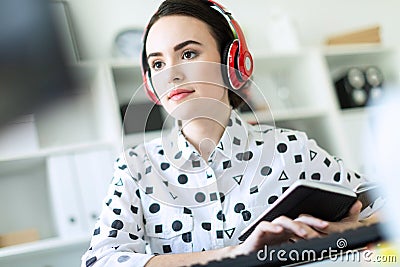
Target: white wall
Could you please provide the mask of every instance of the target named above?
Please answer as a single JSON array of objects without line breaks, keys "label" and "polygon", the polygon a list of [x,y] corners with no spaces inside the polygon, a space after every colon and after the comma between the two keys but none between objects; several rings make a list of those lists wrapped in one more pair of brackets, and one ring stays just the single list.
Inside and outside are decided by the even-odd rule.
[{"label": "white wall", "polygon": [[[300,42],[303,46],[321,45],[328,35],[366,27],[377,24],[381,24],[383,43],[389,45],[400,44],[400,36],[396,28],[400,23],[400,17],[398,13],[400,9],[400,1],[396,0],[307,0],[221,0],[220,2],[229,8],[244,30],[251,48],[258,50],[264,47],[266,42],[265,25],[267,13],[274,8],[279,8],[291,16],[297,29]],[[111,57],[113,40],[119,30],[130,27],[139,27],[143,28],[160,3],[161,0],[66,0],[69,2],[79,46],[81,57],[85,59],[103,59]]]}]

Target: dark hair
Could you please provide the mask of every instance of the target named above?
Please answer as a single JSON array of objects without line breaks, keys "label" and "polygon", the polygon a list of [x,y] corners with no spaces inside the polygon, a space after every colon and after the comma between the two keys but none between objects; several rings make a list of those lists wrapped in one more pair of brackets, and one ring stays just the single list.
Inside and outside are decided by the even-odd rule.
[{"label": "dark hair", "polygon": [[[165,0],[159,7],[156,13],[151,18],[146,29],[143,40],[143,52],[146,57],[146,52],[145,47],[148,33],[150,29],[158,19],[166,16],[175,15],[182,15],[196,18],[204,22],[208,25],[211,34],[216,41],[221,57],[221,63],[227,46],[234,40],[234,36],[229,24],[222,14],[210,7],[212,3],[205,0]],[[237,108],[244,102],[240,90],[229,90],[228,93],[230,104],[233,108]],[[144,71],[149,71],[149,66],[146,59],[142,61]]]}]

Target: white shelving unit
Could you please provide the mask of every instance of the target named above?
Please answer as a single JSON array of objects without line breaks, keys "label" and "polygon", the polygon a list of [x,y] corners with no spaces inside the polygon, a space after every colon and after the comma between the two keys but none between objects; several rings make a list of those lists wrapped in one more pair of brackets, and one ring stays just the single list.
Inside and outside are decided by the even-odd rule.
[{"label": "white shelving unit", "polygon": [[[54,206],[49,181],[58,177],[49,177],[49,162],[61,155],[71,159],[90,153],[109,153],[110,159],[115,158],[122,147],[132,146],[144,140],[144,133],[130,133],[123,136],[121,106],[129,103],[135,94],[134,103],[149,103],[141,87],[142,83],[139,60],[100,61],[82,62],[73,67],[81,81],[79,92],[65,101],[34,115],[39,147],[34,151],[11,153],[3,153],[0,149],[0,193],[1,207],[0,234],[31,228],[37,229],[41,239],[35,242],[0,248],[0,266],[78,266],[81,255],[88,247],[93,222],[87,223],[84,231],[75,235],[65,236],[60,233],[56,209],[61,207]],[[385,78],[385,90],[398,90],[400,86],[400,47],[355,46],[336,49],[313,48],[301,50],[295,53],[275,54],[255,53],[255,66],[254,81],[260,91],[253,89],[253,103],[257,108],[255,115],[260,122],[274,123],[279,127],[293,128],[305,131],[330,153],[344,159],[354,168],[362,169],[362,144],[357,142],[363,133],[361,119],[368,117],[369,110],[364,108],[341,110],[336,95],[332,78],[348,66],[358,66],[375,65],[381,69]],[[80,192],[79,199],[85,202],[85,197],[93,195],[92,202],[96,200],[100,209],[102,199],[99,192],[106,190],[108,184],[102,180],[92,180],[97,187],[97,194],[90,188],[83,187],[76,183],[76,192]],[[91,164],[101,169],[111,178],[113,161],[97,163],[95,157]],[[145,140],[159,137],[160,131],[148,131]],[[255,121],[255,116],[244,112],[243,117],[249,121]],[[83,166],[78,164],[72,167],[78,174]],[[82,214],[86,212],[83,204],[76,212]],[[259,93],[264,95],[268,102],[260,101]],[[62,187],[66,181],[59,179]]]}]

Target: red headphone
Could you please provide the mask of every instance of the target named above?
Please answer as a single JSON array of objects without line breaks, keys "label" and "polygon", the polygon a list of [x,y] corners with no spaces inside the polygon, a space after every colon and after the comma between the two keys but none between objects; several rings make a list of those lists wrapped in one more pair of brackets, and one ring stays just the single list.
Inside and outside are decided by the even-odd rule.
[{"label": "red headphone", "polygon": [[[244,35],[238,23],[235,21],[230,12],[225,9],[222,5],[210,0],[205,0],[211,4],[210,7],[222,14],[231,27],[234,38],[225,48],[222,57],[222,64],[227,67],[222,69],[224,82],[233,89],[240,89],[247,81],[251,77],[253,70],[253,59],[251,54],[248,49]],[[142,75],[148,97],[157,104],[161,104],[151,80],[150,71],[144,69],[144,66],[148,64],[144,47],[145,43],[145,39],[143,39],[142,58]],[[147,26],[144,33],[144,37],[147,37]]]}]

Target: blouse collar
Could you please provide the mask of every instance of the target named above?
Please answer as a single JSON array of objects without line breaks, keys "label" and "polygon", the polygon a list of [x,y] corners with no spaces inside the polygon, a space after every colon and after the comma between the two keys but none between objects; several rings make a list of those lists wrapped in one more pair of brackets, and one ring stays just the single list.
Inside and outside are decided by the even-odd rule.
[{"label": "blouse collar", "polygon": [[[239,153],[243,153],[246,149],[248,145],[248,129],[246,123],[239,116],[235,110],[232,110],[230,116],[228,123],[219,142],[213,152],[210,154],[209,161],[215,158],[216,154],[220,153],[223,157],[227,158],[231,158],[235,157]],[[201,158],[200,154],[197,150],[186,138],[182,132],[180,125],[177,122],[175,126],[172,130],[169,140],[172,146],[177,148],[177,152],[183,159],[188,160],[192,160],[195,158]]]}]

